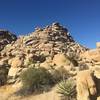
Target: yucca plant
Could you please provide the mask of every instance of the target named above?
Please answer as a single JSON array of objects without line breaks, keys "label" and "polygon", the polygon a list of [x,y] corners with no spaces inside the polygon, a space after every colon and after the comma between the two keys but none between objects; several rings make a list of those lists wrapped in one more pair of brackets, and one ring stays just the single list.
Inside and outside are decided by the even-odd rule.
[{"label": "yucca plant", "polygon": [[76,86],[74,81],[72,80],[64,80],[58,84],[58,88],[57,93],[61,94],[61,96],[62,100],[76,100]]}]

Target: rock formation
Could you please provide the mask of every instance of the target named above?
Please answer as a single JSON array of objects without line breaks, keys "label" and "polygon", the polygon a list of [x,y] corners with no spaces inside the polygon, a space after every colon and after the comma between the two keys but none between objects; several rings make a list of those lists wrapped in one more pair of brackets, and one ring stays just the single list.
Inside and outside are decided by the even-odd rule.
[{"label": "rock formation", "polygon": [[43,67],[47,69],[52,75],[56,69],[57,71],[63,69],[64,73],[68,72],[69,76],[66,77],[72,77],[75,79],[77,79],[76,84],[77,82],[77,99],[80,100],[96,100],[97,97],[100,98],[100,85],[99,87],[100,81],[100,44],[99,42],[96,44],[98,48],[90,50],[76,42],[70,34],[69,31],[58,23],[54,23],[50,25],[43,28],[36,28],[35,31],[24,36],[19,36],[18,38],[13,34],[6,30],[0,30],[0,85],[9,84],[13,84],[15,87],[18,86],[17,89],[21,84],[20,79],[19,77],[22,72],[30,67]]},{"label": "rock formation", "polygon": [[[13,34],[6,30],[0,29],[0,51],[3,50],[6,45],[12,43],[10,42],[14,42],[17,38],[16,35]],[[10,66],[11,65],[7,64],[7,62],[8,61],[5,56],[4,59],[1,59],[1,55],[0,56],[0,85],[2,85],[6,83],[7,79],[8,71]],[[1,54],[1,51],[0,53]],[[5,55],[5,54],[4,53],[4,55]]]},{"label": "rock formation", "polygon": [[[18,77],[22,71],[23,70],[27,68],[28,68],[31,63],[35,65],[33,66],[46,66],[46,68],[50,69],[52,65],[54,68],[58,68],[57,66],[64,66],[66,69],[71,70],[72,66],[74,66],[76,60],[77,64],[81,62],[80,54],[88,50],[88,49],[79,44],[74,40],[70,34],[69,35],[68,29],[65,28],[58,23],[53,23],[53,24],[44,28],[35,28],[37,29],[33,32],[25,36],[19,36],[17,40],[16,39],[15,35],[11,35],[8,31],[0,31],[3,35],[4,32],[6,35],[7,36],[1,37],[8,39],[6,42],[11,44],[8,44],[0,53],[0,60],[2,65],[2,67],[5,63],[11,67],[7,68],[9,69],[8,74],[8,83],[13,83],[17,81],[18,81]],[[57,62],[57,58],[55,61],[56,54],[58,58],[59,58]],[[12,40],[16,40],[15,42],[10,43]],[[61,62],[58,63],[58,61],[62,61]],[[7,41],[9,40],[9,42]],[[60,65],[58,64],[60,63]],[[60,54],[62,55],[59,55]],[[63,60],[60,60],[61,59]],[[65,60],[66,59],[68,60]],[[15,73],[17,74],[14,74]]]},{"label": "rock formation", "polygon": [[91,96],[94,96],[94,98],[97,93],[96,84],[93,77],[95,77],[93,75],[94,73],[93,72],[89,70],[84,70],[86,71],[80,71],[77,76],[77,100],[94,100],[96,99],[92,99]]},{"label": "rock formation", "polygon": [[0,52],[7,44],[11,43],[11,42],[16,40],[17,38],[15,35],[6,30],[0,29]]},{"label": "rock formation", "polygon": [[100,48],[100,42],[97,42],[96,45],[97,48]]},{"label": "rock formation", "polygon": [[100,66],[96,67],[94,65],[95,68],[91,70],[92,69],[81,71],[78,72],[77,76],[76,80],[77,79],[76,83],[77,85],[77,100],[81,100],[79,99],[84,100],[99,100],[100,98]]},{"label": "rock formation", "polygon": [[99,45],[100,47],[100,42],[98,42],[96,43],[97,47],[96,49],[91,49],[85,52],[80,55],[83,60],[84,58],[84,63],[87,63],[90,67],[90,68],[95,66],[99,66],[100,64],[100,50]]}]

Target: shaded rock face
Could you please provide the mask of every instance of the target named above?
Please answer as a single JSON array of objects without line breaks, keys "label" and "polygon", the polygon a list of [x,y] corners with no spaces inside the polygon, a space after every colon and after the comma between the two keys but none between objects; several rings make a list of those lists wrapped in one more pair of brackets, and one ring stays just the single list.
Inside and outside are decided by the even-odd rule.
[{"label": "shaded rock face", "polygon": [[96,84],[93,77],[93,72],[89,70],[84,70],[86,71],[80,71],[77,76],[77,100],[95,100],[97,100],[93,98],[93,99],[90,97],[93,96],[94,96],[94,98],[97,93]]},{"label": "shaded rock face", "polygon": [[84,100],[99,100],[100,98],[100,67],[98,68],[94,68],[94,70],[88,70],[80,71],[77,75],[77,82],[76,80],[77,88],[77,100],[81,100],[79,99]]},{"label": "shaded rock face", "polygon": [[8,72],[10,65],[9,65],[6,63],[1,63],[1,60],[0,63],[0,86],[1,86],[7,83],[7,78]]},{"label": "shaded rock face", "polygon": [[16,40],[18,38],[13,34],[9,32],[10,31],[0,29],[0,52],[7,44],[11,43],[11,42]]},{"label": "shaded rock face", "polygon": [[[9,44],[4,48],[0,54],[0,60],[7,58],[7,63],[11,66],[11,70],[9,70],[8,75],[8,79],[10,79],[9,83],[10,82],[14,83],[16,79],[17,82],[17,79],[22,71],[27,69],[31,63],[35,65],[33,66],[41,66],[39,65],[45,66],[45,65],[50,67],[51,66],[55,66],[56,63],[56,68],[58,63],[55,60],[55,65],[53,61],[55,56],[55,55],[60,54],[64,55],[64,57],[60,58],[62,56],[58,56],[58,58],[62,59],[60,63],[61,67],[63,65],[69,69],[71,69],[72,68],[67,66],[72,66],[70,65],[71,61],[68,61],[67,56],[74,59],[78,61],[80,60],[80,54],[88,50],[88,49],[84,47],[76,42],[75,41],[70,34],[69,35],[68,29],[65,28],[58,23],[53,23],[53,24],[44,28],[36,28],[36,30],[30,34],[29,34],[25,36],[20,36],[16,41]],[[13,71],[16,70],[14,75]],[[19,74],[17,76],[17,70]],[[14,40],[16,39],[15,37]],[[12,74],[13,72],[13,75],[10,74]],[[66,59],[65,57],[66,55]],[[12,79],[14,80],[11,80]]]}]

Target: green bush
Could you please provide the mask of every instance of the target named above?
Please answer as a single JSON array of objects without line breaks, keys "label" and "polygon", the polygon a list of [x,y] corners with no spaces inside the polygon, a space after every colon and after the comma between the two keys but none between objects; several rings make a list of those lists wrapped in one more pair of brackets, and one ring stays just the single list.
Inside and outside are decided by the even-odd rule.
[{"label": "green bush", "polygon": [[61,94],[62,99],[65,100],[76,100],[76,86],[74,81],[72,80],[65,80],[61,82],[58,84],[58,91],[56,91],[60,94]]},{"label": "green bush", "polygon": [[71,77],[70,76],[69,72],[64,69],[66,68],[61,67],[57,69],[53,69],[51,72],[54,82],[57,83],[60,81],[67,79],[69,78],[67,77]]},{"label": "green bush", "polygon": [[37,68],[31,67],[33,68],[30,68],[23,72],[20,77],[23,85],[24,90],[25,89],[31,89],[32,91],[35,90],[44,90],[46,86],[52,85],[53,83],[51,74],[44,68]]}]

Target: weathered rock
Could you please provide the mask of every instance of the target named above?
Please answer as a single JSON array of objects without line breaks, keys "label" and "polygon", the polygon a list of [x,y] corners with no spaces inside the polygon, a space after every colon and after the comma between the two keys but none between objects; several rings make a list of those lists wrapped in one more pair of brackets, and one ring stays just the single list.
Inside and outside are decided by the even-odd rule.
[{"label": "weathered rock", "polygon": [[50,65],[51,67],[50,63],[46,62],[44,62],[40,64],[40,66],[45,68],[49,70],[51,68]]},{"label": "weathered rock", "polygon": [[[99,100],[100,98],[100,66],[93,66],[96,67],[91,70],[88,70],[80,71],[77,76],[77,99],[80,100],[80,99],[83,100]],[[84,98],[81,98],[82,97]]]},{"label": "weathered rock", "polygon": [[99,100],[100,100],[100,96],[96,99]]},{"label": "weathered rock", "polygon": [[15,83],[17,79],[20,75],[20,73],[22,70],[22,68],[15,68],[11,67],[8,73],[8,79],[7,83],[10,84]]},{"label": "weathered rock", "polygon": [[[62,66],[67,70],[71,70],[74,65],[73,63],[74,59],[78,61],[80,60],[80,54],[88,49],[82,46],[76,42],[75,41],[71,36],[68,31],[69,30],[65,28],[58,23],[54,23],[51,25],[46,27],[41,29],[42,28],[37,28],[35,31],[30,34],[23,36],[19,36],[17,40],[14,42],[9,42],[12,44],[8,44],[0,53],[0,60],[7,58],[7,64],[11,65],[11,69],[9,71],[8,76],[12,76],[12,80],[11,80],[12,82],[16,80],[13,77],[16,76],[17,71],[17,67],[19,71],[20,68],[28,68],[32,66],[40,67],[38,66],[44,67],[48,69],[53,66],[56,69],[60,69],[58,68]],[[73,58],[73,61],[68,59],[68,58],[65,57]],[[16,82],[18,79],[17,77]],[[16,38],[12,39],[15,40],[15,39]],[[21,70],[20,74],[22,72]],[[60,54],[62,55],[59,55]],[[60,56],[57,56],[58,55]],[[73,65],[70,65],[71,64]]]},{"label": "weathered rock", "polygon": [[[91,68],[91,65],[93,67],[97,65],[98,66],[100,66],[100,49],[98,48],[94,49],[92,49],[85,52],[80,55],[81,58],[83,58],[81,59],[85,61],[83,62],[87,65],[88,65],[89,68]],[[96,44],[99,45],[99,44],[100,43]]]},{"label": "weathered rock", "polygon": [[23,65],[23,58],[17,57],[15,57],[11,59],[8,61],[8,64],[12,65],[10,66],[16,68],[18,67],[22,67]]},{"label": "weathered rock", "polygon": [[97,42],[96,45],[96,46],[99,50],[100,46],[100,42]]},{"label": "weathered rock", "polygon": [[95,65],[93,69],[94,71],[94,76],[96,76],[96,78],[100,79],[100,66],[99,65]]},{"label": "weathered rock", "polygon": [[53,63],[57,65],[58,66],[63,66],[70,65],[71,61],[70,63],[69,57],[68,59],[64,54],[58,54],[56,55],[55,55],[53,59]]},{"label": "weathered rock", "polygon": [[96,61],[100,62],[100,50],[98,49],[93,49],[91,50],[90,50],[86,52],[85,52],[81,55],[82,57],[87,59]]},{"label": "weathered rock", "polygon": [[16,40],[17,38],[15,35],[6,30],[0,29],[0,52],[7,44],[11,43],[11,42]]},{"label": "weathered rock", "polygon": [[93,78],[93,72],[89,70],[84,70],[86,71],[80,71],[77,76],[77,100],[96,100],[94,99],[91,99],[91,95],[92,96],[95,98],[95,97],[97,93],[96,84]]}]

